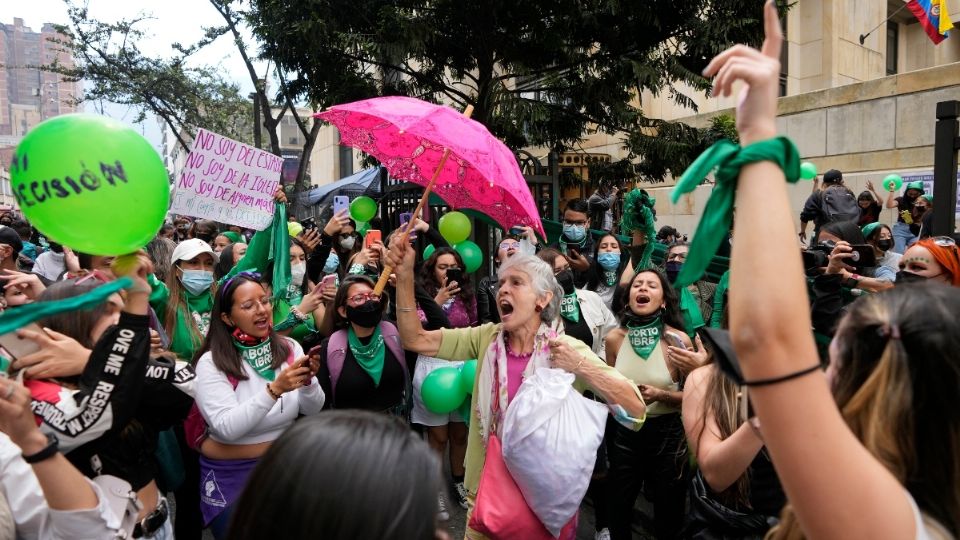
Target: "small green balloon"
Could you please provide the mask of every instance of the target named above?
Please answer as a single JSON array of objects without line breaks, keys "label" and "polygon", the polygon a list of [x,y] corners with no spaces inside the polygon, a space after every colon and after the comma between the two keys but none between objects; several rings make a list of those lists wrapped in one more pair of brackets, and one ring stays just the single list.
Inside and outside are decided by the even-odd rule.
[{"label": "small green balloon", "polygon": [[903,183],[901,176],[896,174],[890,174],[885,177],[882,184],[885,190],[889,192],[894,192],[898,191],[902,187]]},{"label": "small green balloon", "polygon": [[477,271],[483,264],[483,255],[481,250],[478,245],[471,241],[466,240],[452,246],[460,255],[463,260],[467,273],[472,273]]},{"label": "small green balloon", "polygon": [[367,196],[361,196],[354,199],[350,204],[350,216],[357,222],[367,222],[375,216],[377,211],[377,204],[373,199]]},{"label": "small green balloon", "polygon": [[423,259],[426,260],[433,254],[436,248],[433,244],[428,244],[424,250],[423,253]]},{"label": "small green balloon", "polygon": [[466,394],[472,394],[474,386],[477,367],[477,360],[467,360],[461,368],[461,376],[460,380],[462,388]]},{"label": "small green balloon", "polygon": [[427,409],[437,414],[447,414],[457,409],[464,401],[466,394],[463,390],[460,380],[461,375],[460,370],[454,367],[443,367],[434,370],[425,377],[421,386],[421,397]]},{"label": "small green balloon", "polygon": [[463,213],[454,211],[446,214],[440,218],[438,225],[441,235],[452,245],[465,241],[470,236],[472,227],[469,218]]},{"label": "small green balloon", "polygon": [[809,162],[803,162],[800,166],[800,175],[802,179],[810,180],[814,179],[817,175],[817,168],[813,163]]},{"label": "small green balloon", "polygon": [[151,143],[129,126],[107,117],[90,114],[68,114],[46,120],[32,129],[18,145],[9,168],[11,187],[25,217],[47,238],[81,252],[96,255],[123,255],[139,250],[155,236],[164,220],[169,206],[170,182],[165,166]]}]

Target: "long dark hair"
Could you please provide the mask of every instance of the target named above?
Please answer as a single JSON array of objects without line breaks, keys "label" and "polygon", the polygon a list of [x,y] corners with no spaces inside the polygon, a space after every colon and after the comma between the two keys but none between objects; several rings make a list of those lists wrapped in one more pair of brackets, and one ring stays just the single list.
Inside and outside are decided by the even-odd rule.
[{"label": "long dark hair", "polygon": [[[239,380],[247,380],[248,378],[243,369],[242,360],[238,351],[234,344],[233,329],[222,320],[222,315],[230,313],[234,304],[234,294],[241,284],[248,283],[255,283],[259,286],[264,287],[257,276],[251,274],[241,273],[226,281],[216,294],[211,314],[209,331],[200,348],[193,359],[194,364],[206,352],[211,352],[212,360],[215,366],[222,372]],[[289,353],[289,344],[271,328],[270,334],[272,359],[271,367],[276,370],[283,364]]]},{"label": "long dark hair", "polygon": [[[93,308],[62,313],[44,318],[40,322],[42,326],[63,334],[77,341],[86,348],[93,349],[95,344],[91,338],[91,333],[93,329],[103,316],[108,314],[108,303],[104,302]],[[91,291],[104,283],[94,279],[86,279],[83,283],[77,284],[78,279],[69,279],[56,282],[47,287],[39,297],[37,302],[57,301],[81,295]]]},{"label": "long dark hair", "polygon": [[448,247],[440,247],[435,250],[428,259],[425,260],[417,276],[418,283],[432,296],[436,295],[442,284],[437,281],[435,275],[435,268],[439,257],[443,255],[452,255],[455,259],[458,266],[463,272],[463,277],[459,283],[461,291],[460,294],[464,302],[468,307],[472,305],[475,294],[475,290],[471,283],[471,279],[469,275],[466,271],[465,265],[460,255],[455,249]]},{"label": "long dark hair", "polygon": [[[599,253],[599,247],[605,238],[609,236],[615,239],[619,246],[621,254],[620,263],[616,269],[617,281],[613,287],[619,287],[619,280],[630,261],[629,251],[625,249],[623,243],[613,233],[607,233],[600,236],[594,244],[593,259],[587,274],[587,284],[586,289],[596,291],[600,284],[604,271],[597,261]],[[614,297],[621,296],[615,293]]]},{"label": "long dark hair", "polygon": [[231,243],[222,250],[214,267],[214,276],[217,280],[221,279],[231,271],[234,265],[233,256],[234,247],[236,246],[236,243]]},{"label": "long dark hair", "polygon": [[432,540],[436,533],[436,495],[440,487],[439,462],[425,442],[393,417],[371,412],[354,410],[327,412],[300,420],[282,434],[260,460],[237,504],[227,538],[231,540],[259,540],[265,538],[303,538],[315,536],[328,540],[345,540],[373,538],[388,540]]},{"label": "long dark hair", "polygon": [[663,324],[679,330],[685,330],[679,304],[679,296],[675,288],[671,285],[663,272],[659,268],[650,267],[639,271],[630,282],[630,286],[622,288],[619,297],[623,307],[618,314],[621,326],[625,327],[627,323],[631,318],[636,316],[630,308],[629,297],[632,285],[639,275],[645,273],[654,273],[660,282],[663,293],[663,307],[661,318]]}]

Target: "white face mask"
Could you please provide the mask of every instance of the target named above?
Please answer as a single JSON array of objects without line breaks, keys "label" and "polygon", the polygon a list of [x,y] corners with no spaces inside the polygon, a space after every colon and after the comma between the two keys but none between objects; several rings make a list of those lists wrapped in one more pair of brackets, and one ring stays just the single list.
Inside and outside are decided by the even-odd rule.
[{"label": "white face mask", "polygon": [[346,250],[350,250],[354,247],[356,239],[353,235],[349,237],[345,237],[340,240],[340,246]]},{"label": "white face mask", "polygon": [[298,286],[302,286],[306,271],[306,267],[305,263],[299,263],[291,266],[291,284]]}]

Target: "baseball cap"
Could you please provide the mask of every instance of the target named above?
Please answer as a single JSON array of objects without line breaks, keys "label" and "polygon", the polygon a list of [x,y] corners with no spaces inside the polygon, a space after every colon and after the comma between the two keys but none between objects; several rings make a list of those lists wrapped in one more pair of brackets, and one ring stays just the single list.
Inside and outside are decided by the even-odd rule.
[{"label": "baseball cap", "polygon": [[190,260],[203,253],[209,253],[216,260],[216,256],[210,245],[206,242],[200,239],[189,239],[179,243],[174,250],[171,259],[171,264],[175,264],[179,261],[184,260]]},{"label": "baseball cap", "polygon": [[0,244],[5,244],[11,246],[15,255],[19,255],[23,248],[22,241],[19,234],[11,227],[0,225]]},{"label": "baseball cap", "polygon": [[838,170],[834,169],[830,169],[824,173],[823,178],[824,183],[839,183],[843,181],[842,173]]}]

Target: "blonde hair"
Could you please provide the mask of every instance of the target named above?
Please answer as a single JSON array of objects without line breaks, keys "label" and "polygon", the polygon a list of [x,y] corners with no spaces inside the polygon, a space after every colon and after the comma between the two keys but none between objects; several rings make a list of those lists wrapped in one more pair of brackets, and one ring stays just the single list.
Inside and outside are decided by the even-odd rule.
[{"label": "blonde hair", "polygon": [[[914,286],[899,286],[887,292],[862,298],[851,306],[837,333],[836,374],[834,382],[834,397],[845,421],[864,447],[897,478],[910,493],[921,510],[944,526],[955,536],[960,536],[960,449],[960,353],[960,340],[954,320],[960,309],[960,290],[940,284],[925,284]],[[767,538],[791,539],[804,537],[789,505],[784,510],[780,524]]]}]

